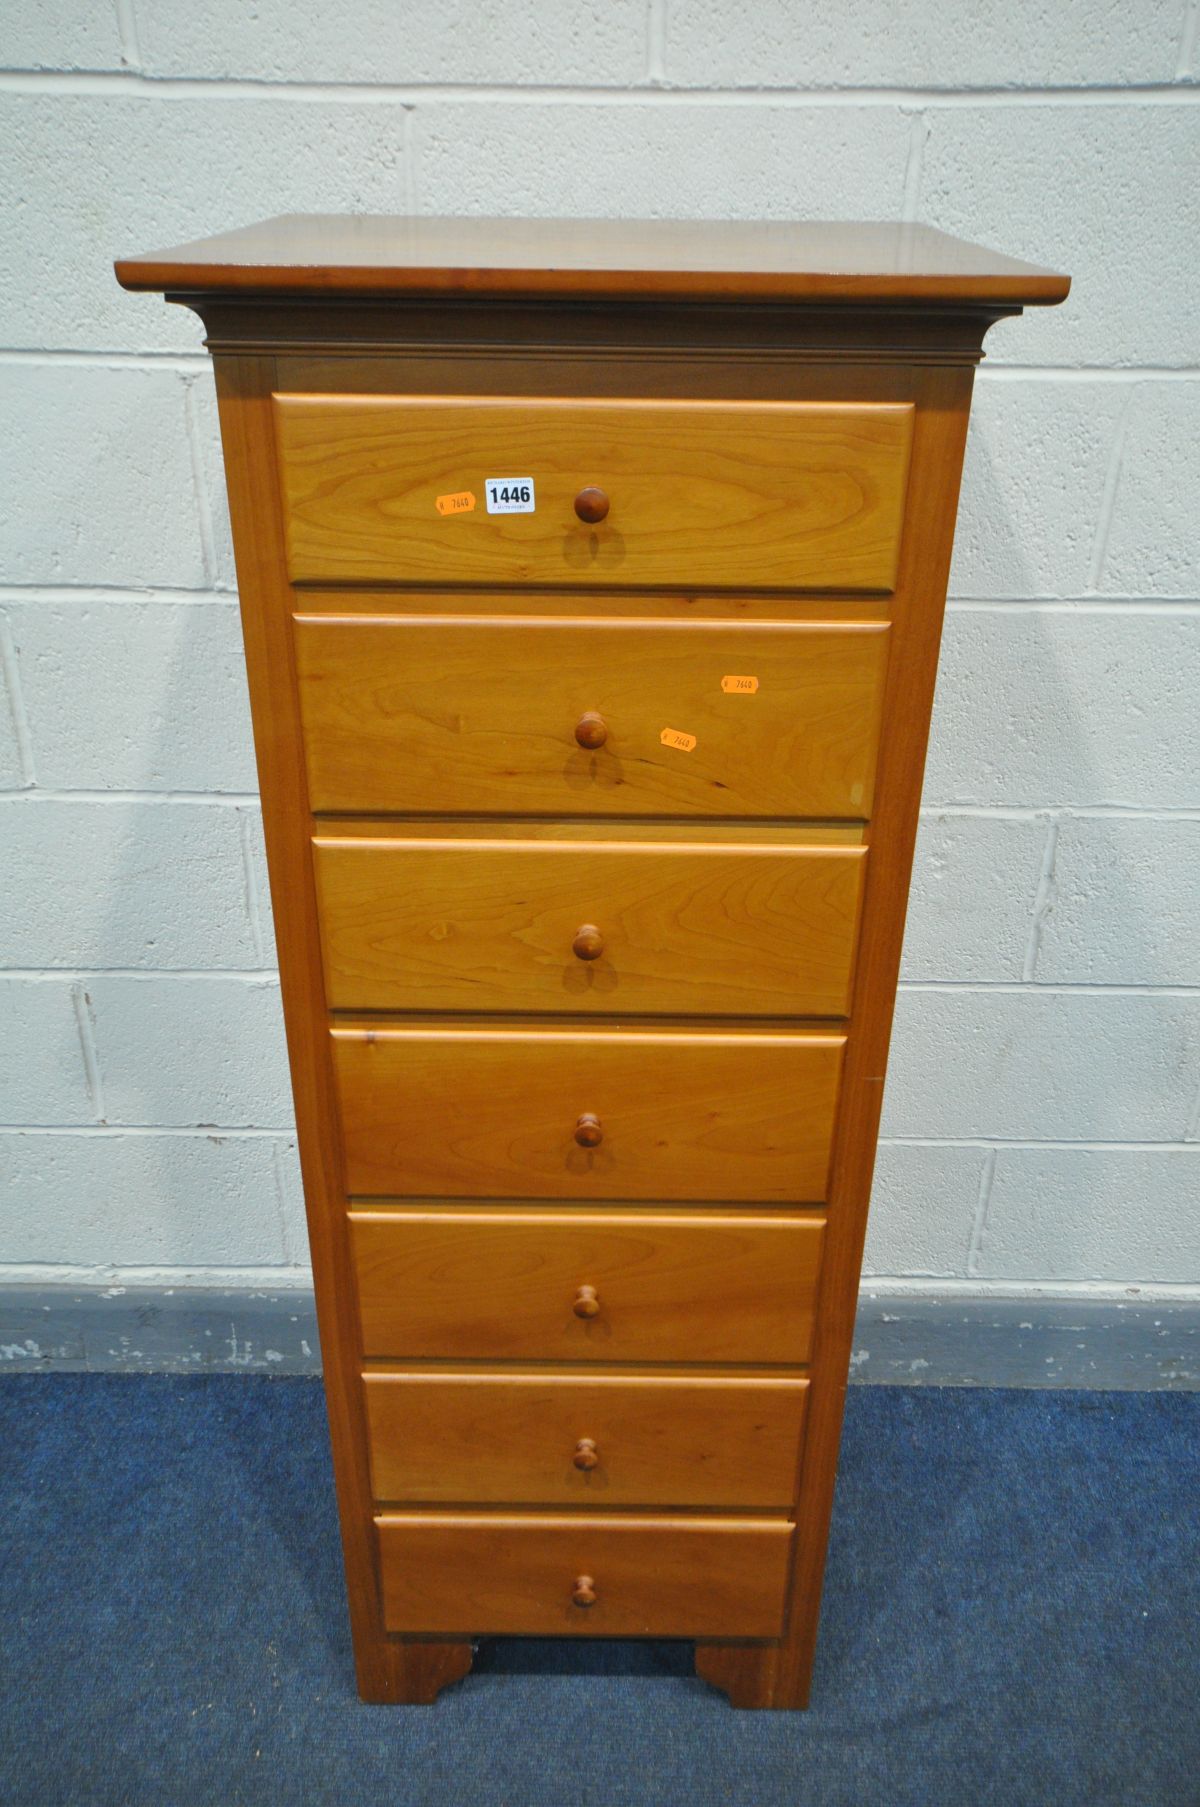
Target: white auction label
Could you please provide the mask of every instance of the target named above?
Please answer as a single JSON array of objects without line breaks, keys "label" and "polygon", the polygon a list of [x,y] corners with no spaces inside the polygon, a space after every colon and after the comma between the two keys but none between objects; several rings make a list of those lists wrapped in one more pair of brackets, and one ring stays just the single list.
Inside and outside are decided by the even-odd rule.
[{"label": "white auction label", "polygon": [[507,477],[485,479],[485,491],[487,512],[493,514],[531,512],[536,511],[534,481],[531,477]]}]

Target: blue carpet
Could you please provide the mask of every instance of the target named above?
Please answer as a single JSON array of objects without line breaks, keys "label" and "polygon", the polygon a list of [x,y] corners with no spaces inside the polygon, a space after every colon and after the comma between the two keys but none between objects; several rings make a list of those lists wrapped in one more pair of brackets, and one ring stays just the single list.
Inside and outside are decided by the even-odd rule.
[{"label": "blue carpet", "polygon": [[460,1807],[695,1807],[931,1806],[1199,1803],[1200,1396],[857,1388],[850,1399],[813,1708],[807,1715],[741,1714],[689,1674],[689,1646],[500,1644],[483,1647],[475,1673],[429,1709],[365,1708],[353,1693],[320,1386],[312,1382],[224,1377],[25,1376],[0,1383],[0,1798],[23,1807],[240,1807]]}]

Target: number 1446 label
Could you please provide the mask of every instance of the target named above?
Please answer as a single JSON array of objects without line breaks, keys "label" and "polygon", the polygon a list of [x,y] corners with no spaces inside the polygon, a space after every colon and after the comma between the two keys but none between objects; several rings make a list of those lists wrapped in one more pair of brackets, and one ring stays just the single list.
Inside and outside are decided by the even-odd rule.
[{"label": "number 1446 label", "polygon": [[536,511],[534,481],[531,477],[507,478],[490,478],[485,480],[486,507],[489,514],[504,514]]}]

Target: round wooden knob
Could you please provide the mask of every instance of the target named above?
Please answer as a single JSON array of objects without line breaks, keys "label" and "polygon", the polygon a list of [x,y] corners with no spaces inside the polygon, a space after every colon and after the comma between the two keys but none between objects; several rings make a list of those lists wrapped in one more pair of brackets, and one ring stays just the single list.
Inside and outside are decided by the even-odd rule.
[{"label": "round wooden knob", "polygon": [[592,1471],[599,1465],[600,1459],[594,1439],[584,1437],[577,1442],[573,1458],[573,1464],[579,1471]]},{"label": "round wooden knob", "polygon": [[579,1116],[574,1132],[574,1138],[579,1147],[592,1148],[599,1146],[603,1139],[603,1130],[600,1120],[594,1113],[586,1112]]},{"label": "round wooden knob", "polygon": [[573,1303],[574,1314],[581,1319],[591,1319],[599,1314],[601,1307],[595,1287],[588,1285],[580,1285]]},{"label": "round wooden knob", "polygon": [[583,961],[592,961],[600,957],[604,950],[604,941],[600,930],[596,925],[588,923],[580,926],[572,940],[572,950],[576,957]]},{"label": "round wooden knob", "polygon": [[593,1578],[587,1575],[581,1575],[575,1579],[572,1590],[572,1600],[575,1605],[582,1608],[590,1607],[596,1603],[597,1595]]},{"label": "round wooden knob", "polygon": [[594,750],[604,746],[608,737],[608,730],[601,716],[597,713],[590,711],[582,715],[574,730],[574,736],[579,746],[585,749]]},{"label": "round wooden knob", "polygon": [[578,519],[591,525],[606,519],[610,506],[609,498],[603,490],[595,486],[585,486],[575,498],[574,506]]}]

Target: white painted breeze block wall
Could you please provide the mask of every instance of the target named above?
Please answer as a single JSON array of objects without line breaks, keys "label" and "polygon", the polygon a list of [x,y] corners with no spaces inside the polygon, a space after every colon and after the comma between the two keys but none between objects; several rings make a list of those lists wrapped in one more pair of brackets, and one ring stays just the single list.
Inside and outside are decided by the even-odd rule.
[{"label": "white painted breeze block wall", "polygon": [[706,216],[917,218],[1074,273],[1070,302],[995,329],[977,391],[868,1260],[884,1291],[1200,1289],[1200,309],[1195,305],[1200,196],[1198,0],[1024,0],[812,7],[772,0],[737,9],[713,0],[344,0],[334,8],[304,0],[8,0],[1,27],[0,365],[8,465],[0,540],[0,797],[4,1031],[0,1039],[0,1279],[305,1283],[307,1270],[210,370],[191,314],[117,290],[110,259],[284,211],[344,210]]}]

